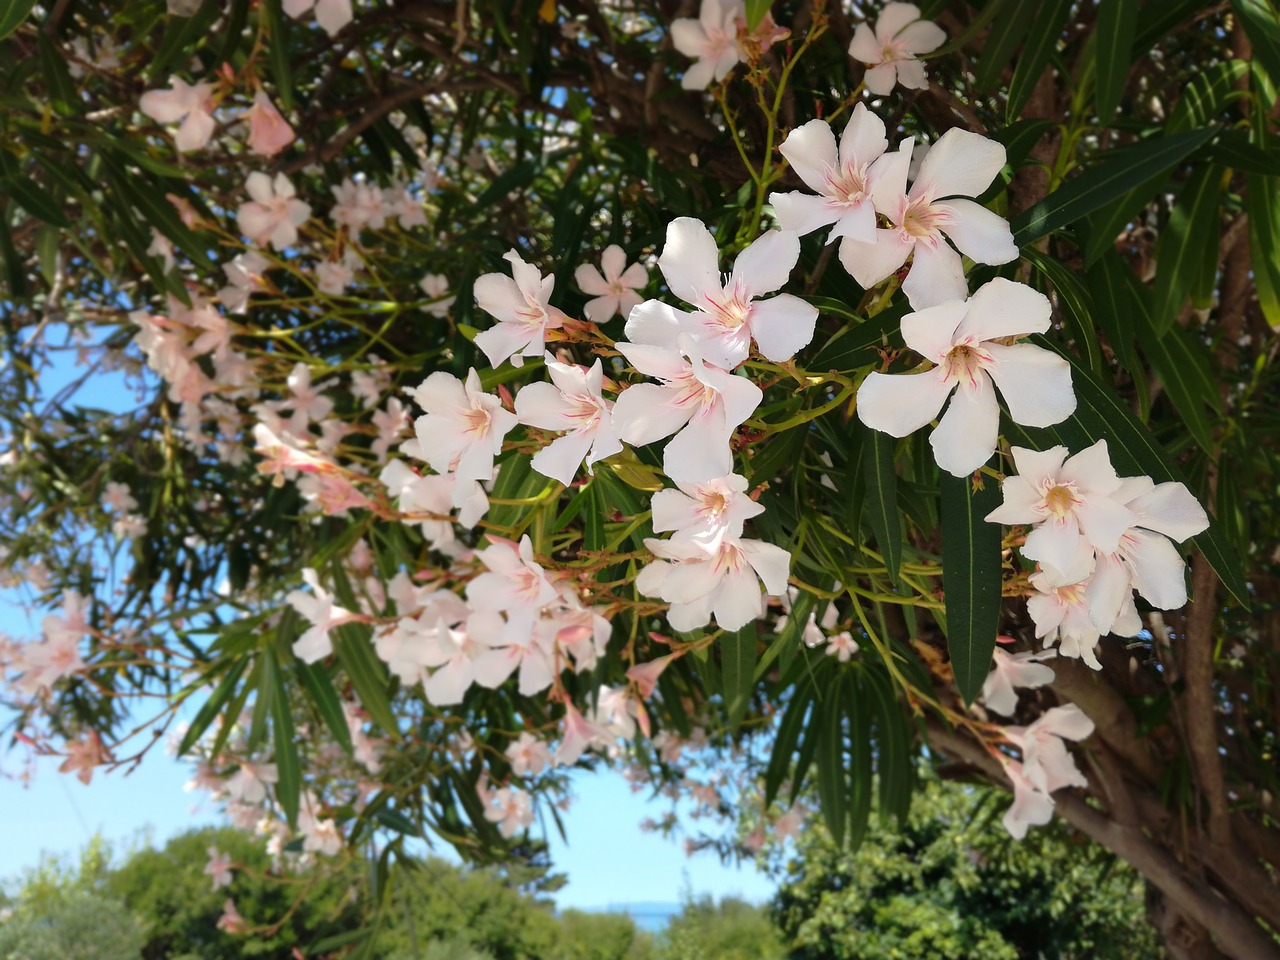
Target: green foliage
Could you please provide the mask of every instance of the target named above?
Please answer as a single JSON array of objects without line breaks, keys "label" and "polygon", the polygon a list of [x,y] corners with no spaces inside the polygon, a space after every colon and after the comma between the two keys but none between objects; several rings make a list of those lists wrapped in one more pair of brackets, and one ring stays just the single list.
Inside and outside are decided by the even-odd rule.
[{"label": "green foliage", "polygon": [[766,909],[732,897],[727,897],[717,901],[709,897],[686,900],[681,913],[672,919],[656,951],[655,960],[783,960],[785,953],[778,932],[771,923]]},{"label": "green foliage", "polygon": [[1079,838],[1060,828],[1031,833],[1026,842],[1011,841],[992,821],[991,792],[933,779],[926,781],[905,824],[875,824],[856,853],[839,849],[819,824],[802,834],[797,855],[788,865],[771,909],[794,960],[860,960],[871,957],[899,960],[1025,960],[1156,960],[1161,956],[1154,933],[1145,923],[1140,880],[1132,870],[1082,845]]},{"label": "green foliage", "polygon": [[0,958],[7,960],[139,960],[145,941],[143,926],[121,901],[85,890],[69,889],[38,903],[22,900],[13,908],[0,908]]}]

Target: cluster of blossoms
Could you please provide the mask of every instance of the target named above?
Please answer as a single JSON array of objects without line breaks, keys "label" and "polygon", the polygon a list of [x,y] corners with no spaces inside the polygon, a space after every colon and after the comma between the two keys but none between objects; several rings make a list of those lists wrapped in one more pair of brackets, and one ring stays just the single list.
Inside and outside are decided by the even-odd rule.
[{"label": "cluster of blossoms", "polygon": [[1066,447],[1058,446],[1042,452],[1013,446],[1012,457],[1019,474],[1007,477],[1002,484],[1004,503],[985,518],[992,522],[1031,526],[1020,551],[1038,566],[1029,580],[1038,592],[1028,600],[1028,610],[1036,625],[1036,635],[1048,645],[1057,643],[1061,655],[1082,659],[1094,669],[1102,669],[1094,651],[1102,635],[1136,636],[1143,627],[1133,599],[1134,590],[1155,609],[1178,609],[1187,603],[1185,560],[1173,541],[1181,542],[1206,530],[1210,522],[1202,506],[1179,481],[1155,484],[1149,476],[1119,477],[1110,461],[1105,439],[1070,457]]}]

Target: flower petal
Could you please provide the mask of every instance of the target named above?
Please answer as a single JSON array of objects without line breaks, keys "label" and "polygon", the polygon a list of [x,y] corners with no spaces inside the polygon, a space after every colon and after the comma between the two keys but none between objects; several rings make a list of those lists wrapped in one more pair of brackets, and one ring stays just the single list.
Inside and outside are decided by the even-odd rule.
[{"label": "flower petal", "polygon": [[631,386],[618,397],[613,410],[613,425],[616,435],[627,444],[641,446],[672,435],[686,424],[695,411],[689,406],[678,406],[672,402],[672,389],[657,385],[641,383]]},{"label": "flower petal", "polygon": [[790,294],[782,294],[776,297],[753,303],[749,322],[759,353],[771,362],[780,363],[789,360],[800,350],[812,341],[819,310],[803,300]]},{"label": "flower petal", "polygon": [[996,364],[988,371],[1006,402],[1011,419],[1022,426],[1044,427],[1061,422],[1074,412],[1077,402],[1071,381],[1070,365],[1063,357],[1031,344],[1003,345],[989,342],[986,347]]},{"label": "flower petal", "polygon": [[790,231],[802,236],[835,222],[841,218],[841,211],[837,208],[825,197],[795,191],[786,193],[771,193],[768,200],[774,206],[774,213],[782,230]]},{"label": "flower petal", "polygon": [[955,126],[943,134],[933,145],[924,159],[912,190],[913,196],[927,190],[937,199],[954,196],[973,197],[985,191],[1006,163],[1006,151],[1003,144]]},{"label": "flower petal", "polygon": [[732,271],[732,281],[753,298],[778,290],[788,282],[791,273],[799,259],[800,243],[797,234],[771,229],[760,236],[738,255]]},{"label": "flower petal", "polygon": [[963,199],[953,199],[935,205],[935,209],[951,212],[951,221],[941,228],[963,254],[976,262],[993,265],[1003,264],[1018,259],[1019,251],[1013,239],[1009,224],[1004,218],[974,201]]},{"label": "flower petal", "polygon": [[946,384],[935,370],[920,374],[887,375],[876,372],[870,373],[860,386],[857,393],[856,408],[859,419],[867,426],[895,437],[904,437],[927,424],[937,417],[954,386]]},{"label": "flower petal", "polygon": [[902,266],[915,244],[900,231],[895,229],[876,229],[876,243],[863,243],[848,237],[842,239],[838,257],[848,273],[865,289],[870,289],[889,277]]},{"label": "flower petal", "polygon": [[1137,516],[1137,523],[1140,527],[1163,534],[1178,542],[1184,541],[1206,530],[1209,525],[1209,520],[1203,507],[1181,482],[1170,481],[1155,486],[1152,490],[1130,501],[1127,505]]},{"label": "flower petal", "polygon": [[935,364],[940,363],[955,343],[958,331],[970,308],[967,304],[960,300],[952,300],[909,313],[903,317],[900,327],[903,338],[907,346]]},{"label": "flower petal", "polygon": [[667,228],[665,245],[659,260],[659,265],[673,294],[688,303],[696,303],[709,291],[720,292],[718,250],[714,238],[702,222],[693,218],[681,217],[672,221]]},{"label": "flower petal", "polygon": [[779,150],[802,181],[817,194],[825,194],[828,188],[827,173],[838,166],[838,150],[836,138],[829,124],[822,119],[814,119],[792,130],[780,146]]},{"label": "flower petal", "polygon": [[980,287],[969,300],[969,313],[957,333],[961,336],[971,336],[980,341],[1045,332],[1050,328],[1051,306],[1046,296],[1026,285],[1002,278],[995,278]]},{"label": "flower petal", "polygon": [[888,147],[888,143],[884,121],[876,114],[867,109],[864,103],[859,102],[855,107],[848,123],[840,138],[839,147],[839,160],[842,167],[860,167],[868,164],[884,154]]},{"label": "flower petal", "polygon": [[901,285],[913,309],[917,310],[950,300],[964,300],[968,292],[961,257],[942,240],[935,244],[919,243],[914,244],[914,256],[910,271]]},{"label": "flower petal", "polygon": [[976,470],[988,461],[995,450],[998,438],[999,408],[990,379],[980,375],[972,388],[957,390],[942,418],[930,437],[930,443],[939,467],[958,477],[964,477]]},{"label": "flower petal", "polygon": [[581,264],[575,270],[574,276],[575,282],[583,292],[596,297],[605,296],[610,292],[609,285],[596,267],[590,264]]}]

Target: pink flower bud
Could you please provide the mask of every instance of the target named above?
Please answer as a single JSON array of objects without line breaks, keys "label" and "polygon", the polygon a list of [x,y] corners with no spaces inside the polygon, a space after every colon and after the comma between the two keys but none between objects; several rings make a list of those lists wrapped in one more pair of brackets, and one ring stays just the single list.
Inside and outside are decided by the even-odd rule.
[{"label": "pink flower bud", "polygon": [[255,94],[253,107],[248,110],[247,117],[250,127],[248,143],[251,150],[261,155],[270,157],[277,154],[294,141],[295,135],[293,130],[262,90],[258,90]]}]

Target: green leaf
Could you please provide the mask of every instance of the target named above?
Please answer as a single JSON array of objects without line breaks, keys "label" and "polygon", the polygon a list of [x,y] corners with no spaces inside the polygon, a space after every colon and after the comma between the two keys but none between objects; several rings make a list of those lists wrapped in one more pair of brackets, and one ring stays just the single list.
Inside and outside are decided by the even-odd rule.
[{"label": "green leaf", "polygon": [[1094,305],[1087,290],[1079,277],[1051,256],[1047,256],[1032,248],[1027,248],[1022,254],[1053,288],[1076,349],[1084,354],[1091,369],[1098,371],[1103,370],[1103,361],[1094,321]]},{"label": "green leaf", "polygon": [[1126,274],[1130,272],[1113,249],[1088,271],[1086,278],[1097,309],[1097,315],[1119,366],[1130,373],[1139,401],[1140,419],[1148,418],[1150,405],[1150,390],[1135,345],[1135,341],[1141,328],[1136,319],[1136,311],[1130,302],[1131,294]]},{"label": "green leaf", "polygon": [[322,717],[334,738],[349,755],[354,751],[349,729],[340,699],[325,668],[320,664],[308,664],[301,660],[295,660],[295,669],[310,701]]},{"label": "green leaf", "polygon": [[1207,128],[1168,136],[1154,137],[1122,151],[1111,151],[1105,159],[1071,179],[1047,197],[1018,216],[1011,224],[1016,243],[1023,247],[1055,230],[1073,223],[1117,201],[1138,187],[1151,182],[1156,176],[1167,172],[1216,134],[1216,128]]},{"label": "green leaf", "polygon": [[745,6],[746,18],[746,24],[748,32],[755,30],[771,7],[772,0],[746,0]]},{"label": "green leaf", "polygon": [[275,794],[291,826],[296,826],[300,803],[301,787],[301,766],[288,691],[273,652],[267,650],[263,655],[268,681],[272,688],[271,708],[274,743],[274,757],[278,778],[275,788]]},{"label": "green leaf", "polygon": [[[1145,426],[1137,420],[1127,406],[1109,386],[1103,384],[1072,355],[1042,335],[1034,335],[1027,341],[1063,355],[1072,366],[1072,379],[1078,402],[1077,410],[1073,415],[1053,429],[1075,452],[1101,439],[1107,440],[1113,464],[1122,475],[1148,474],[1156,483],[1171,481],[1186,483],[1186,478]],[[1239,557],[1234,547],[1227,541],[1219,524],[1211,516],[1209,529],[1191,540],[1203,553],[1226,588],[1241,607],[1248,608],[1250,601]]]},{"label": "green leaf", "polygon": [[193,719],[178,746],[176,754],[180,757],[185,756],[208,728],[235,691],[238,683],[252,658],[243,658],[232,663],[227,672],[212,693],[204,702]]},{"label": "green leaf", "polygon": [[851,673],[847,670],[839,670],[815,712],[814,721],[817,726],[817,788],[820,806],[827,826],[837,847],[844,847],[849,811],[845,772],[844,728],[845,714],[842,701],[851,685]]},{"label": "green leaf", "polygon": [[1236,84],[1248,74],[1249,65],[1246,61],[1235,59],[1201,67],[1183,90],[1171,112],[1165,127],[1166,134],[1188,131],[1204,126],[1217,117],[1232,96],[1239,95]]},{"label": "green leaf", "polygon": [[1012,121],[1022,110],[1049,62],[1071,7],[1071,0],[1044,0],[1037,4],[1036,16],[1029,29],[1024,47],[1019,57],[1010,83],[1006,112],[1007,121]]},{"label": "green leaf", "polygon": [[1265,150],[1250,141],[1249,134],[1242,130],[1225,130],[1221,135],[1205,152],[1206,158],[1222,166],[1246,173],[1253,173],[1268,176],[1280,176],[1280,154]]},{"label": "green leaf", "polygon": [[28,17],[35,4],[35,0],[0,0],[0,39],[7,37],[15,31]]},{"label": "green leaf", "polygon": [[813,701],[808,685],[797,685],[780,721],[764,777],[764,804],[766,809],[773,803],[782,784],[792,767],[792,760]]},{"label": "green leaf", "polygon": [[172,65],[185,63],[177,59],[185,53],[189,59],[195,48],[208,37],[210,28],[226,6],[223,0],[205,0],[192,16],[172,16],[168,18],[168,24],[163,38],[155,49],[147,74],[154,80],[167,77],[171,72]]},{"label": "green leaf", "polygon": [[276,87],[280,110],[286,113],[294,108],[292,70],[289,55],[290,21],[284,16],[281,0],[265,0],[260,16],[266,16],[270,69]]},{"label": "green leaf", "polygon": [[66,59],[43,31],[38,34],[39,55],[48,99],[57,112],[65,116],[75,115],[80,109],[81,103],[76,85],[70,73]]},{"label": "green leaf", "polygon": [[28,213],[48,224],[64,229],[70,229],[71,224],[60,204],[31,178],[20,173],[15,176],[5,178],[3,187],[10,197]]},{"label": "green leaf", "polygon": [[358,624],[345,624],[334,629],[334,646],[339,660],[347,674],[363,707],[367,710],[372,720],[391,736],[399,739],[399,726],[395,715],[391,708],[388,692],[388,679],[385,666],[375,655],[370,640],[370,631],[368,627]]},{"label": "green leaf", "polygon": [[1277,178],[1248,174],[1247,179],[1246,211],[1248,216],[1251,262],[1258,303],[1267,322],[1273,327],[1280,327],[1280,262],[1277,258],[1277,252],[1280,248],[1280,192]]},{"label": "green leaf", "polygon": [[171,241],[190,258],[193,263],[201,269],[211,273],[217,272],[217,266],[212,260],[196,233],[185,225],[173,204],[168,200],[163,187],[156,188],[129,175],[116,159],[103,157],[104,163],[112,165],[118,170],[116,185],[124,200],[140,211],[148,223]]},{"label": "green leaf", "polygon": [[1274,6],[1266,0],[1231,0],[1231,5],[1238,17],[1252,46],[1254,58],[1265,70],[1274,84],[1280,85],[1280,16]]},{"label": "green leaf", "polygon": [[975,490],[970,476],[958,478],[940,470],[943,581],[948,648],[958,689],[966,705],[976,699],[989,672],[997,636],[1001,598],[1001,526],[983,519],[1001,503],[998,484],[988,478],[981,489]]},{"label": "green leaf", "polygon": [[1152,310],[1152,324],[1157,336],[1162,336],[1175,322],[1193,284],[1199,276],[1205,248],[1211,235],[1215,244],[1218,236],[1219,200],[1222,171],[1213,164],[1201,164],[1196,166],[1185,184],[1156,247],[1157,270],[1154,287],[1155,298]]},{"label": "green leaf", "polygon": [[894,464],[894,439],[879,431],[863,428],[869,435],[864,439],[860,463],[865,493],[864,509],[867,513],[889,576],[895,588],[899,588],[903,546],[900,511],[897,502],[897,476]]},{"label": "green leaf", "polygon": [[1127,83],[1139,6],[1137,0],[1102,0],[1098,9],[1096,31],[1097,45],[1095,102],[1100,123],[1108,126],[1120,102]]},{"label": "green leaf", "polygon": [[722,691],[730,728],[735,729],[741,721],[750,702],[754,682],[759,634],[755,620],[735,632],[722,632],[719,641],[722,667],[721,671]]},{"label": "green leaf", "polygon": [[1003,0],[990,0],[1000,5],[999,15],[995,18],[982,46],[982,55],[975,71],[975,88],[980,91],[989,91],[997,85],[1004,68],[1027,32],[1039,10],[1040,4]]}]

